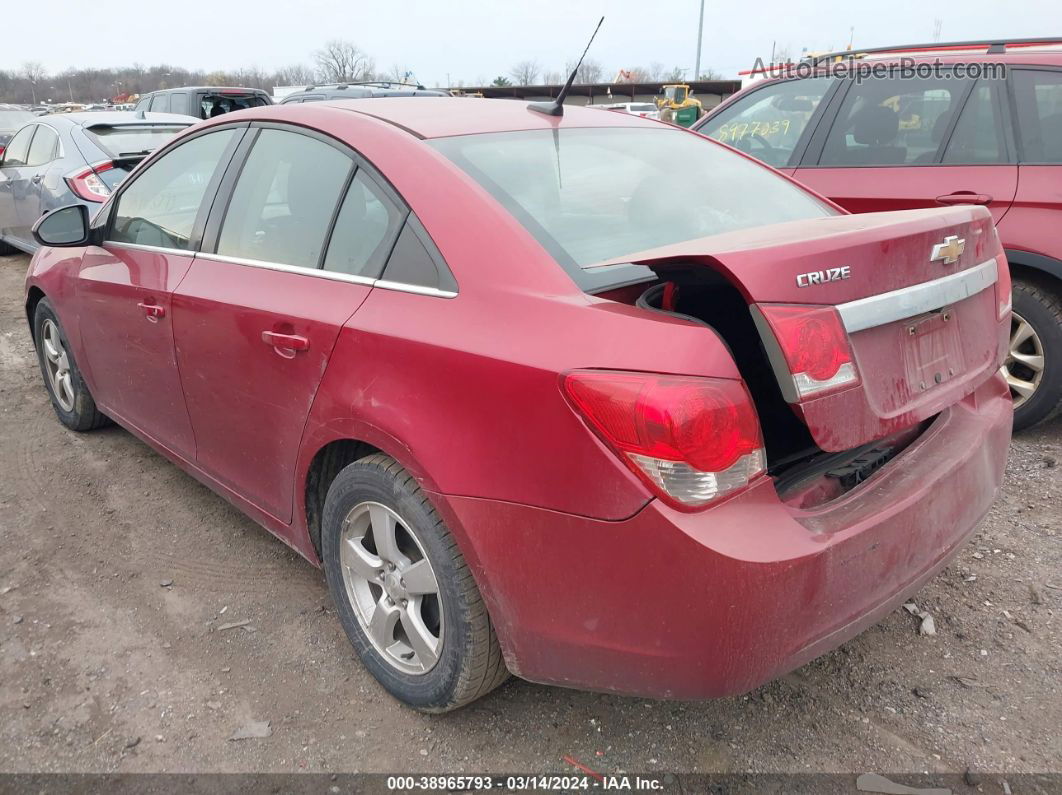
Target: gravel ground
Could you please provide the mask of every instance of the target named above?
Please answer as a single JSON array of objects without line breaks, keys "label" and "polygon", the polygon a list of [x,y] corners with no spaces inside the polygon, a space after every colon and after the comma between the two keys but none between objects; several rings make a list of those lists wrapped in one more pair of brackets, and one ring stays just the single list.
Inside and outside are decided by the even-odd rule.
[{"label": "gravel ground", "polygon": [[[322,575],[230,506],[120,428],[79,435],[60,427],[47,402],[21,308],[26,257],[0,257],[0,689],[0,772],[271,771],[574,772],[565,755],[603,772],[837,771],[841,772],[1062,771],[1060,664],[1062,422],[1024,434],[1014,440],[1004,494],[959,559],[916,596],[917,605],[934,616],[937,635],[919,636],[918,619],[901,610],[844,647],[746,696],[705,703],[656,702],[543,687],[515,680],[466,709],[444,716],[424,716],[400,707],[362,670],[334,617]],[[268,721],[270,736],[230,741],[234,731]]]}]

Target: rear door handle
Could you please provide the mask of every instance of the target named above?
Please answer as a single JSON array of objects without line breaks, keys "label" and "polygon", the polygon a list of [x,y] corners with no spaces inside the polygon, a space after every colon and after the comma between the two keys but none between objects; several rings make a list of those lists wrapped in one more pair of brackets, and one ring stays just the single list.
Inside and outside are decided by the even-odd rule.
[{"label": "rear door handle", "polygon": [[990,204],[993,198],[991,195],[968,192],[957,192],[936,197],[936,202],[941,205],[958,205],[963,204],[986,205]]},{"label": "rear door handle", "polygon": [[262,331],[261,338],[263,342],[273,347],[279,354],[288,358],[293,357],[295,353],[308,350],[310,346],[309,338],[297,335],[281,333],[272,331]]},{"label": "rear door handle", "polygon": [[158,322],[159,319],[165,316],[165,307],[157,304],[140,302],[137,305],[144,313],[147,319],[152,322]]}]

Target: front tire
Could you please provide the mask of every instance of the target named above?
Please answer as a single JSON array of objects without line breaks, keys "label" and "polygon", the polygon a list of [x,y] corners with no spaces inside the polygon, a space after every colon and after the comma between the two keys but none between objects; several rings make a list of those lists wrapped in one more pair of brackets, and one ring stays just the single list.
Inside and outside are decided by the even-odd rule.
[{"label": "front tire", "polygon": [[394,459],[379,453],[349,464],[338,474],[327,492],[322,520],[322,558],[328,584],[342,626],[365,667],[399,701],[424,712],[447,712],[489,693],[509,676],[484,602],[453,537],[415,481]]},{"label": "front tire", "polygon": [[98,409],[74,359],[64,331],[48,298],[42,298],[36,306],[34,314],[34,339],[42,375],[53,407],[59,420],[67,427],[76,431],[88,431],[105,425],[110,421]]},{"label": "front tire", "polygon": [[1021,430],[1051,419],[1062,410],[1062,302],[1057,295],[1037,284],[1016,280],[1013,284],[1013,309],[1010,347],[1005,367],[1015,405],[1014,430]]}]

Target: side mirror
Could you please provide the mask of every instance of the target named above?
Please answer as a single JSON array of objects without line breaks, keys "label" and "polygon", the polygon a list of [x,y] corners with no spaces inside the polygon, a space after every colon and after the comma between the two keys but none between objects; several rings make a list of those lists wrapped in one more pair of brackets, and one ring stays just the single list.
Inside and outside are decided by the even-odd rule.
[{"label": "side mirror", "polygon": [[86,245],[89,241],[90,231],[90,222],[88,208],[83,205],[73,205],[54,210],[42,216],[32,227],[32,236],[41,246],[62,247],[74,247]]}]

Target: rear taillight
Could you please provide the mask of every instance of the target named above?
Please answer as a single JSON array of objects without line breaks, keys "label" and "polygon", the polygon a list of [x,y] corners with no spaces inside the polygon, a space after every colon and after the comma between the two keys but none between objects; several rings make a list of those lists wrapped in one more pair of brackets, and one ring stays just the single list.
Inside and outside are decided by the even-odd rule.
[{"label": "rear taillight", "polygon": [[0,158],[2,158],[6,147],[4,145],[0,144]]},{"label": "rear taillight", "polygon": [[65,176],[65,181],[73,192],[81,199],[94,202],[103,202],[110,196],[111,190],[103,181],[100,176],[101,173],[112,169],[115,165],[110,161],[103,161]]},{"label": "rear taillight", "polygon": [[765,471],[765,457],[759,423],[751,399],[742,381],[613,371],[573,371],[562,377],[565,395],[593,429],[654,492],[674,506],[687,509],[700,507],[747,486],[754,478]]},{"label": "rear taillight", "polygon": [[1012,282],[1008,264],[1001,267],[997,267],[997,274],[996,291],[998,319],[1002,320],[1012,311]]},{"label": "rear taillight", "polygon": [[759,309],[768,323],[788,367],[798,399],[840,389],[859,383],[859,377],[852,356],[848,338],[838,313],[834,308],[779,304],[758,304]]}]

